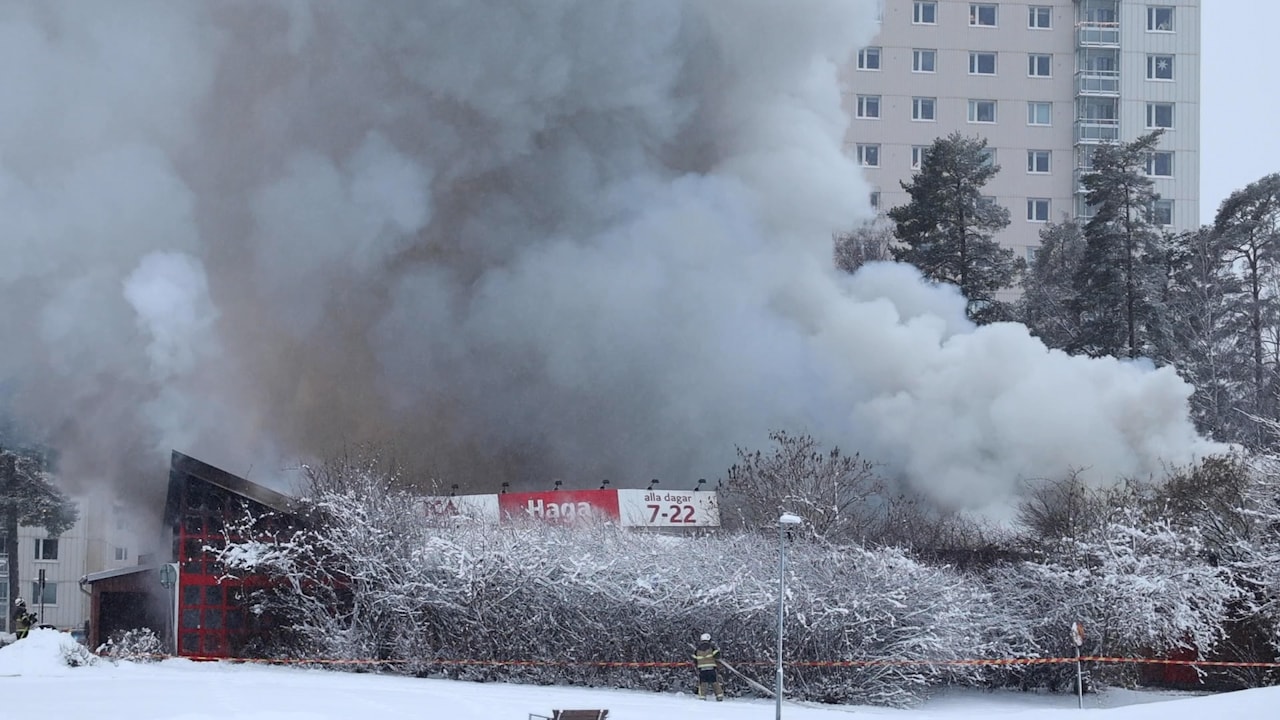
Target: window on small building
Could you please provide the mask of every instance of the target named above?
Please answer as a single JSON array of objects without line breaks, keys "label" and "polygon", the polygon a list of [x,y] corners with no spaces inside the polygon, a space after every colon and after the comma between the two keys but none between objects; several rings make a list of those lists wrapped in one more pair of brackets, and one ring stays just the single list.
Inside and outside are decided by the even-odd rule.
[{"label": "window on small building", "polygon": [[863,119],[880,119],[880,113],[881,95],[857,95],[856,117]]},{"label": "window on small building", "polygon": [[983,75],[996,75],[997,53],[993,52],[970,52],[969,57],[969,73]]},{"label": "window on small building", "polygon": [[58,538],[48,538],[46,539],[37,539],[35,542],[35,550],[34,559],[45,561],[53,561],[58,559]]},{"label": "window on small building", "polygon": [[928,97],[914,97],[912,101],[912,120],[921,121],[932,121],[936,120],[936,98]]},{"label": "window on small building", "polygon": [[859,164],[866,167],[879,167],[880,163],[879,153],[880,149],[880,144],[856,144],[856,154]]},{"label": "window on small building", "polygon": [[992,3],[970,3],[970,19],[969,24],[972,26],[993,27],[997,26],[998,14],[998,4]]},{"label": "window on small building", "polygon": [[1052,54],[1030,54],[1028,57],[1028,75],[1032,77],[1052,77]]},{"label": "window on small building", "polygon": [[1174,14],[1175,8],[1170,6],[1147,6],[1147,30],[1153,32],[1174,32]]},{"label": "window on small building", "polygon": [[1174,56],[1170,55],[1147,55],[1147,79],[1152,80],[1173,80],[1174,76]]},{"label": "window on small building", "polygon": [[916,0],[913,5],[913,17],[912,22],[915,24],[936,24],[937,20],[937,2],[933,0]]},{"label": "window on small building", "polygon": [[1174,103],[1147,103],[1146,108],[1146,127],[1150,129],[1160,128],[1164,128],[1168,129],[1173,127],[1174,113]]},{"label": "window on small building", "polygon": [[881,47],[869,47],[859,50],[857,60],[857,68],[860,70],[868,70],[877,71],[881,69]]},{"label": "window on small building", "polygon": [[968,105],[968,121],[972,123],[996,123],[996,100],[969,100]]},{"label": "window on small building", "polygon": [[32,605],[44,604],[45,605],[57,605],[57,583],[46,580],[42,594],[39,581],[32,581]]},{"label": "window on small building", "polygon": [[932,49],[913,49],[912,72],[931,73],[936,72],[936,50]]}]

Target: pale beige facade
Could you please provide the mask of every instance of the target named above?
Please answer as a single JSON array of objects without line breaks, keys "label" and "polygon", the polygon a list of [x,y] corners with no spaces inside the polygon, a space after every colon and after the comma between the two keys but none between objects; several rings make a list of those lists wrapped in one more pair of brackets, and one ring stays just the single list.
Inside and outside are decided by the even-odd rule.
[{"label": "pale beige facade", "polygon": [[[140,545],[137,529],[123,508],[100,498],[82,498],[77,501],[79,520],[66,532],[56,537],[37,527],[20,527],[18,537],[18,561],[21,586],[12,593],[7,582],[7,562],[11,561],[0,552],[0,564],[6,571],[0,575],[0,599],[8,610],[0,619],[0,632],[12,632],[12,599],[21,596],[44,623],[66,630],[82,629],[89,616],[89,597],[78,581],[87,574],[137,564]],[[42,570],[46,578],[42,596],[38,581]]]},{"label": "pale beige facade", "polygon": [[909,201],[899,184],[917,170],[921,151],[936,138],[953,132],[986,138],[1001,169],[985,190],[1010,211],[1011,223],[998,239],[1028,258],[1032,256],[1046,222],[1089,215],[1078,178],[1090,168],[1092,150],[1101,142],[1131,140],[1159,126],[1166,129],[1159,148],[1147,164],[1159,195],[1156,214],[1171,232],[1198,227],[1199,181],[1199,78],[1200,0],[1036,0],[1032,2],[971,2],[967,0],[882,0],[880,31],[845,72],[845,104],[851,117],[846,149],[862,164],[880,212]]}]

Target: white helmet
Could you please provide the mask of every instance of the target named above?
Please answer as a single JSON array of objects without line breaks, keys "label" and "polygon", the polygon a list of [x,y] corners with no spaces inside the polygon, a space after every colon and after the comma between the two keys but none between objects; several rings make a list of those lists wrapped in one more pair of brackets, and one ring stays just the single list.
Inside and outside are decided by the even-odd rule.
[{"label": "white helmet", "polygon": [[711,637],[709,633],[703,633],[700,638],[701,641],[710,641]]},{"label": "white helmet", "polygon": [[14,602],[15,606],[20,607],[25,606],[25,601],[22,597],[17,597]]}]

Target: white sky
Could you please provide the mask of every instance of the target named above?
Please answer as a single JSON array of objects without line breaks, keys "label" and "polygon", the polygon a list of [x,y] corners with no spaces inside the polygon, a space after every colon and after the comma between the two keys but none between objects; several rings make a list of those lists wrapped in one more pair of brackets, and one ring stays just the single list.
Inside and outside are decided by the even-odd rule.
[{"label": "white sky", "polygon": [[1201,185],[1201,222],[1210,223],[1220,204],[1230,193],[1270,173],[1280,172],[1280,79],[1268,60],[1278,40],[1275,28],[1280,27],[1280,2],[1255,0],[1202,0],[1201,81],[1201,146],[1202,150]]},{"label": "white sky", "polygon": [[[401,718],[455,720],[525,720],[530,712],[549,716],[554,708],[609,709],[609,720],[650,720],[654,718],[695,718],[699,720],[766,720],[776,717],[772,700],[735,697],[740,688],[726,684],[730,699],[723,703],[703,702],[688,694],[469,682],[177,660],[142,665],[100,662],[93,667],[69,668],[61,660],[61,644],[73,645],[68,635],[36,630],[30,638],[0,649],[0,684],[5,718],[94,718],[98,720],[397,720]],[[847,720],[851,715],[882,720],[1073,720],[1082,717],[1071,694],[956,691],[926,702],[923,707],[909,710],[787,703],[783,714],[789,720]],[[1085,696],[1085,710],[1110,709],[1088,715],[1113,720],[1200,720],[1204,718],[1274,718],[1280,690],[1274,687],[1205,697],[1114,689]]]}]

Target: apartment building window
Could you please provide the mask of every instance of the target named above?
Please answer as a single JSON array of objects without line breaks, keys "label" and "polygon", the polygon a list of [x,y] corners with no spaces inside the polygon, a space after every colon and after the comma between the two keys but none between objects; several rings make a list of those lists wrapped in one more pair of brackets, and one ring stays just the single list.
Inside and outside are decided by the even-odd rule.
[{"label": "apartment building window", "polygon": [[1146,127],[1150,129],[1161,128],[1173,128],[1174,108],[1174,103],[1147,103],[1146,108]]},{"label": "apartment building window", "polygon": [[912,102],[912,119],[918,121],[936,121],[936,98],[930,97],[913,97]]},{"label": "apartment building window", "polygon": [[880,148],[880,144],[856,144],[856,154],[859,164],[865,167],[880,167],[880,160],[879,156]]},{"label": "apartment building window", "polygon": [[913,49],[912,72],[931,73],[936,72],[936,50],[932,49]]},{"label": "apartment building window", "polygon": [[1051,150],[1027,150],[1027,173],[1046,174],[1051,172]]},{"label": "apartment building window", "polygon": [[864,119],[879,119],[881,115],[880,111],[881,103],[881,96],[877,95],[857,95],[856,117]]},{"label": "apartment building window", "polygon": [[1045,198],[1027,198],[1027,220],[1033,222],[1049,222],[1051,200]]},{"label": "apartment building window", "polygon": [[1154,151],[1148,154],[1146,161],[1146,174],[1150,176],[1159,177],[1173,177],[1173,169],[1174,155],[1172,151]]},{"label": "apartment building window", "polygon": [[1033,246],[1026,246],[1025,253],[1027,263],[1033,265],[1037,261],[1039,247]]},{"label": "apartment building window", "polygon": [[1151,218],[1151,222],[1156,225],[1163,226],[1169,226],[1173,225],[1173,200],[1163,199],[1158,199],[1152,204]]},{"label": "apartment building window", "polygon": [[54,538],[36,539],[34,560],[52,561],[58,559],[58,539]]},{"label": "apartment building window", "polygon": [[998,4],[992,3],[970,3],[970,18],[969,23],[972,26],[991,27],[997,27],[998,11]]},{"label": "apartment building window", "polygon": [[1052,7],[1048,6],[1029,6],[1029,14],[1028,27],[1031,29],[1052,29]]},{"label": "apartment building window", "polygon": [[1048,54],[1030,54],[1028,57],[1028,75],[1032,77],[1051,77],[1052,73],[1052,55]]},{"label": "apartment building window", "polygon": [[1028,103],[1027,124],[1034,126],[1050,126],[1052,123],[1052,102],[1033,101]]},{"label": "apartment building window", "polygon": [[994,166],[996,163],[997,152],[995,148],[987,147],[980,150],[981,158],[981,162],[983,166],[988,167]]},{"label": "apartment building window", "polygon": [[922,146],[918,145],[911,148],[911,170],[919,170],[922,166],[925,156],[929,146]]},{"label": "apartment building window", "polygon": [[869,47],[859,50],[857,58],[857,68],[860,70],[866,70],[879,71],[881,68],[881,47]]},{"label": "apartment building window", "polygon": [[1173,80],[1174,56],[1170,55],[1147,55],[1147,79],[1152,80]]},{"label": "apartment building window", "polygon": [[114,547],[114,559],[117,561],[123,561],[128,559],[128,552],[127,548],[121,547]]},{"label": "apartment building window", "polygon": [[972,123],[992,123],[996,122],[996,100],[968,100],[968,121]]},{"label": "apartment building window", "polygon": [[1153,32],[1174,32],[1174,7],[1168,6],[1147,6],[1147,30]]},{"label": "apartment building window", "polygon": [[913,18],[912,22],[915,24],[936,24],[937,12],[937,2],[930,0],[917,0],[913,5]]},{"label": "apartment building window", "polygon": [[57,583],[46,581],[42,594],[39,581],[32,581],[32,605],[57,605]]},{"label": "apartment building window", "polygon": [[881,194],[879,190],[870,192],[869,203],[872,209],[879,213],[881,205]]},{"label": "apartment building window", "polygon": [[997,53],[993,52],[970,52],[969,57],[969,74],[996,75]]}]

